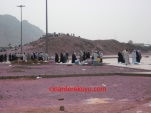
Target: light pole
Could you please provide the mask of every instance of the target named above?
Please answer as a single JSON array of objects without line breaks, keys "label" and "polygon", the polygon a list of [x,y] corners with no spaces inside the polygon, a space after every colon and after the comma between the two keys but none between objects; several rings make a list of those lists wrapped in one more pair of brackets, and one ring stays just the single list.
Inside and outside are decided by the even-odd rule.
[{"label": "light pole", "polygon": [[21,54],[22,52],[22,7],[26,7],[24,5],[20,5],[16,7],[20,7],[21,9]]},{"label": "light pole", "polygon": [[48,15],[47,17],[48,13],[48,11],[47,8],[48,10],[47,4],[47,0],[46,1],[46,52],[48,55]]}]

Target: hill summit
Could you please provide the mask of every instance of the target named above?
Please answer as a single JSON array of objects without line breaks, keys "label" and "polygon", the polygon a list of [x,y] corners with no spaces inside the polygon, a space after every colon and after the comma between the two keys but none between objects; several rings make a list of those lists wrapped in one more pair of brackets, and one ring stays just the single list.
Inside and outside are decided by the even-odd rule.
[{"label": "hill summit", "polygon": [[[120,51],[122,51],[126,49],[130,51],[130,52],[134,50],[134,49],[139,50],[137,49],[144,51],[142,52],[146,52],[146,50],[142,47],[136,46],[129,43],[121,43],[116,40],[90,40],[79,37],[67,35],[65,33],[64,35],[54,36],[49,36],[48,39],[48,47],[49,53],[50,55],[54,55],[56,53],[60,54],[61,53],[67,52],[71,55],[74,52],[79,53],[81,51],[90,52],[91,54],[92,50],[94,51],[101,50],[104,54],[108,55],[112,54],[116,54]],[[37,52],[45,52],[46,48],[46,38],[44,37],[41,38],[28,44],[23,47],[23,51],[26,53]],[[18,53],[20,50],[19,48]]]}]

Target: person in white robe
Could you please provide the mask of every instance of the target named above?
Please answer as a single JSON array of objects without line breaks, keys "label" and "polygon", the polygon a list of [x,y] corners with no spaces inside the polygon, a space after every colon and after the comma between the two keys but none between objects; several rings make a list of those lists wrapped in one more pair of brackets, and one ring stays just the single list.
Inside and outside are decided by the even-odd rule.
[{"label": "person in white robe", "polygon": [[99,56],[97,52],[97,50],[94,54],[93,65],[98,65],[98,56]]},{"label": "person in white robe", "polygon": [[124,54],[125,64],[128,65],[129,63],[129,54],[127,50],[125,52],[124,50]]},{"label": "person in white robe", "polygon": [[80,51],[80,58],[79,59],[81,63],[83,60],[83,53],[84,52]]},{"label": "person in white robe", "polygon": [[43,56],[43,60],[46,61],[47,61],[47,53],[44,53]]},{"label": "person in white robe", "polygon": [[23,61],[27,62],[27,58],[25,54],[26,53],[22,54],[23,58]]},{"label": "person in white robe", "polygon": [[132,53],[132,64],[136,64],[137,63],[136,58],[136,51],[135,49]]}]

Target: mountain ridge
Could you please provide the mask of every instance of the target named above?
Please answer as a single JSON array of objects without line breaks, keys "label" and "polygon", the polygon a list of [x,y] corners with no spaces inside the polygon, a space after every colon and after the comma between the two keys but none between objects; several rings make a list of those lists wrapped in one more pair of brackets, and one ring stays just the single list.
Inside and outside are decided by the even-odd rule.
[{"label": "mountain ridge", "polygon": [[[0,47],[5,46],[9,44],[15,45],[19,45],[20,44],[21,30],[21,26],[20,21],[15,17],[7,14],[5,15],[0,15],[0,41],[1,39],[0,43]],[[26,20],[23,20],[22,23],[22,34],[23,44],[31,42],[33,39],[37,39],[42,36],[43,36],[44,32],[38,27],[30,23]]]}]

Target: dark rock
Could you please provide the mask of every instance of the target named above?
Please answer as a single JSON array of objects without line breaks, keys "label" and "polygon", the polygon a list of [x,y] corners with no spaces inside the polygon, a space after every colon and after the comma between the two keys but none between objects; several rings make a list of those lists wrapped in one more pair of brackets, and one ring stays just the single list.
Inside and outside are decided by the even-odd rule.
[{"label": "dark rock", "polygon": [[59,101],[64,100],[64,98],[60,98],[57,100],[61,100]]},{"label": "dark rock", "polygon": [[60,106],[60,110],[59,108],[60,111],[64,111],[64,106]]}]

